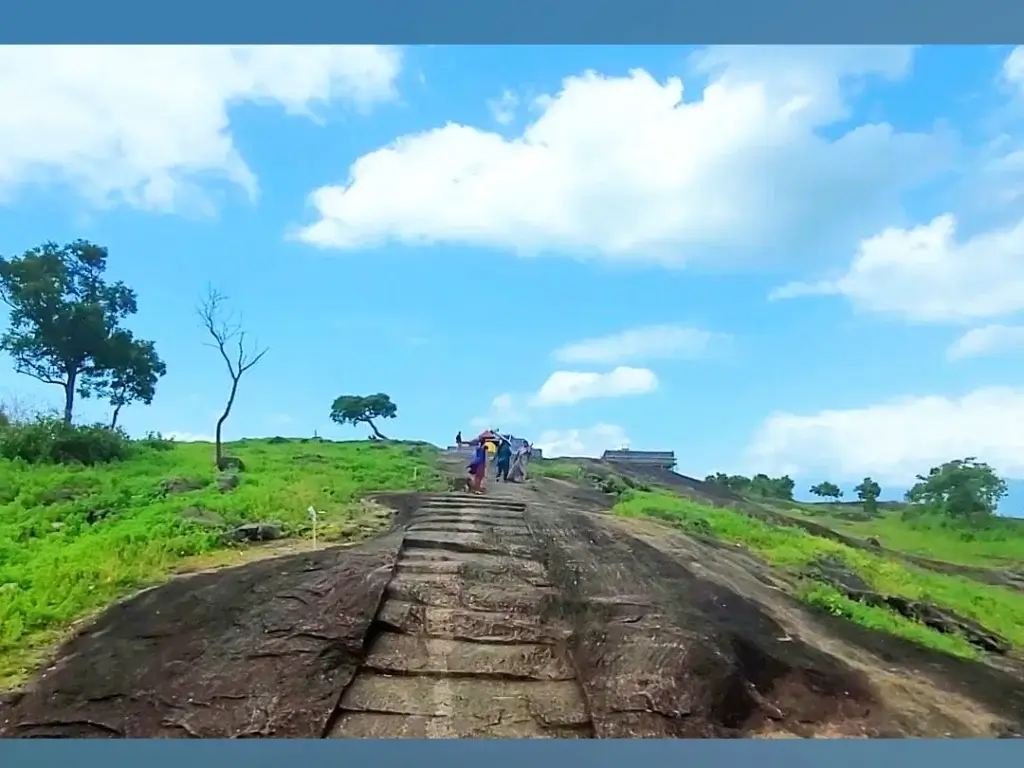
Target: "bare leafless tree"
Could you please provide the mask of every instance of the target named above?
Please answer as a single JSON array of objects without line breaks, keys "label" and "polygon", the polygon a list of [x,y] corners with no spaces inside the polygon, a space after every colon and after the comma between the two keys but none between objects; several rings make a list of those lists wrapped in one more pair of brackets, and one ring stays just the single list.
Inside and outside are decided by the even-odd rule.
[{"label": "bare leafless tree", "polygon": [[229,416],[236,397],[239,382],[243,374],[255,366],[269,350],[265,347],[260,350],[257,343],[246,345],[246,334],[238,321],[225,311],[226,296],[209,286],[198,308],[198,313],[203,325],[214,341],[205,344],[217,350],[225,363],[231,379],[230,393],[222,414],[216,423],[215,440],[215,461],[219,469],[223,464],[222,439],[222,427]]}]

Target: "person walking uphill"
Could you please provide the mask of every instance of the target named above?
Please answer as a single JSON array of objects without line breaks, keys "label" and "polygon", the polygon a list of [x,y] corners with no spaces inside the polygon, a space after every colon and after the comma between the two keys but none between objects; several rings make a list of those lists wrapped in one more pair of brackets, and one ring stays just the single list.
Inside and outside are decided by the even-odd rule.
[{"label": "person walking uphill", "polygon": [[496,452],[497,478],[498,479],[508,483],[512,457],[511,442],[507,439],[501,439]]},{"label": "person walking uphill", "polygon": [[475,446],[473,457],[468,467],[470,478],[470,491],[481,495],[484,491],[484,482],[486,471],[488,455],[485,445],[481,442]]}]

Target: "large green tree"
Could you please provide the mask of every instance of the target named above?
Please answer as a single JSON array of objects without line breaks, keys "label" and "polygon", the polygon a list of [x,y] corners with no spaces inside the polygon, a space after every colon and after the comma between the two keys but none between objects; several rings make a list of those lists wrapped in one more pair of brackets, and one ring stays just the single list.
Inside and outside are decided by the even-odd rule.
[{"label": "large green tree", "polygon": [[999,477],[991,466],[972,457],[944,462],[941,466],[931,468],[927,476],[917,475],[918,482],[906,492],[906,500],[912,503],[921,504],[944,513],[955,519],[971,521],[987,518],[995,513],[998,503],[1007,493],[1006,481]]},{"label": "large green tree", "polygon": [[[137,312],[136,293],[122,282],[108,282],[104,279],[108,255],[107,249],[83,240],[77,240],[65,245],[48,242],[17,257],[0,259],[0,299],[9,309],[9,327],[0,340],[0,348],[12,356],[17,371],[45,383],[60,386],[64,393],[63,421],[66,425],[72,422],[76,394],[105,390],[105,383],[120,374],[124,377],[131,366],[142,356],[158,362],[151,342],[137,342],[121,325],[126,319]],[[155,371],[162,368],[162,363],[149,366]]]},{"label": "large green tree", "polygon": [[834,483],[828,481],[824,481],[811,487],[808,491],[812,494],[824,498],[831,498],[837,500],[841,498],[843,494],[842,490]]},{"label": "large green tree", "polygon": [[377,419],[394,419],[397,414],[397,407],[386,393],[378,393],[367,396],[361,396],[347,395],[338,397],[333,403],[330,416],[331,420],[339,424],[350,424],[354,426],[361,423],[368,425],[378,439],[387,439],[379,430],[373,421]]}]

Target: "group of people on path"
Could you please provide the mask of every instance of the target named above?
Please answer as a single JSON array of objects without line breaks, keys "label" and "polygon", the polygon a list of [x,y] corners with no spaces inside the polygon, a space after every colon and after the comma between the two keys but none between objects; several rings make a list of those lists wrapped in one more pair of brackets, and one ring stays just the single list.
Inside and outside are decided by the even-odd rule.
[{"label": "group of people on path", "polygon": [[456,444],[460,447],[464,445],[474,446],[474,452],[468,467],[470,492],[483,494],[488,462],[492,463],[495,469],[495,481],[520,482],[526,480],[526,466],[532,454],[532,447],[527,441],[504,435],[495,430],[486,430],[470,440],[463,440],[461,430],[456,436]]}]

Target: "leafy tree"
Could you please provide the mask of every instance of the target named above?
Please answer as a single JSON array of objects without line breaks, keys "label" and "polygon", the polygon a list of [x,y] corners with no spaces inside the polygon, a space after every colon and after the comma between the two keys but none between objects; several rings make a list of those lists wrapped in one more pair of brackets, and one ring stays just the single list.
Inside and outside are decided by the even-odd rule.
[{"label": "leafy tree", "polygon": [[394,419],[397,414],[397,407],[386,393],[378,393],[367,396],[358,396],[352,395],[340,396],[333,402],[330,416],[331,420],[341,425],[350,424],[354,426],[361,423],[367,424],[378,439],[387,439],[378,429],[374,423],[373,419]]},{"label": "leafy tree", "polygon": [[925,505],[943,512],[954,519],[967,520],[979,520],[993,515],[1000,499],[1008,493],[1005,481],[997,475],[991,466],[972,457],[947,462],[937,467],[931,468],[927,476],[917,475],[918,482],[906,494],[906,500],[912,503]]},{"label": "leafy tree", "polygon": [[879,484],[870,477],[865,477],[861,483],[854,488],[859,500],[863,503],[863,506],[866,511],[873,512],[877,509],[877,501],[881,494],[881,488]]},{"label": "leafy tree", "polygon": [[766,498],[785,500],[792,500],[795,487],[795,482],[788,476],[773,478],[760,473],[751,478],[751,492]]},{"label": "leafy tree", "polygon": [[107,265],[108,249],[82,240],[62,246],[49,242],[10,259],[0,257],[0,300],[10,308],[10,326],[0,340],[0,348],[12,356],[17,371],[45,383],[60,386],[64,392],[63,423],[72,422],[75,396],[81,387],[89,391],[117,360],[111,349],[115,335],[124,332],[119,324],[137,311],[136,294],[122,282],[107,283],[103,277]]},{"label": "leafy tree", "polygon": [[842,490],[836,484],[826,481],[824,481],[816,485],[812,486],[808,491],[812,494],[824,498],[831,498],[837,500],[843,496]]},{"label": "leafy tree", "polygon": [[201,301],[197,311],[203,326],[214,340],[207,345],[216,349],[226,365],[231,381],[229,395],[224,409],[216,424],[215,433],[215,462],[218,468],[222,468],[223,460],[222,433],[223,424],[229,416],[235,400],[241,377],[261,360],[267,352],[268,348],[259,349],[257,344],[246,346],[246,333],[235,319],[225,312],[226,297],[211,287]]},{"label": "leafy tree", "polygon": [[110,429],[116,428],[120,411],[125,406],[136,401],[149,405],[153,400],[158,379],[166,374],[166,367],[157,354],[153,342],[135,340],[130,332],[120,331],[112,335],[109,346],[101,360],[102,372],[83,385],[78,393],[85,397],[105,397],[113,408]]}]

